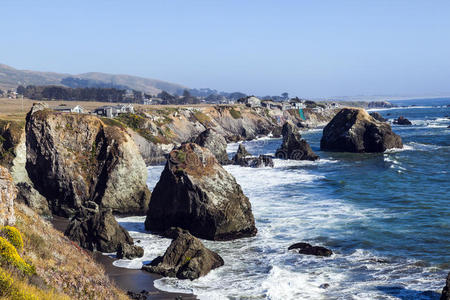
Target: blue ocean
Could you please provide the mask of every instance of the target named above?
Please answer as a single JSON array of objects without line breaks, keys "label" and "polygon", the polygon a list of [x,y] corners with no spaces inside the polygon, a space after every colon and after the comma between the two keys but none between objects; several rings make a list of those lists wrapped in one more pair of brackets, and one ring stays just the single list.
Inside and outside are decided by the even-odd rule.
[{"label": "blue ocean", "polygon": [[[392,126],[394,131],[402,137],[405,148],[392,150],[379,154],[358,154],[323,152],[319,148],[322,129],[317,129],[301,133],[321,159],[316,162],[295,161],[275,159],[275,167],[258,169],[235,166],[225,166],[234,175],[251,202],[258,232],[256,237],[226,242],[203,241],[207,247],[219,253],[225,259],[225,265],[194,281],[165,278],[156,281],[155,286],[161,290],[193,293],[202,299],[439,299],[446,275],[450,270],[450,131],[450,99],[426,99],[391,102],[405,107],[377,110],[390,121],[402,115],[412,121],[412,126]],[[145,256],[141,259],[115,261],[116,266],[136,268],[162,254],[171,241],[145,232],[142,217],[118,218],[134,238],[140,239],[145,247]],[[297,242],[306,242],[331,248],[335,254],[326,258],[302,255],[287,250],[288,246]],[[282,140],[267,138],[243,143],[251,154],[274,154]],[[158,180],[163,166],[149,167],[149,185],[151,190]],[[236,151],[238,144],[231,144],[228,149],[231,156]]]}]

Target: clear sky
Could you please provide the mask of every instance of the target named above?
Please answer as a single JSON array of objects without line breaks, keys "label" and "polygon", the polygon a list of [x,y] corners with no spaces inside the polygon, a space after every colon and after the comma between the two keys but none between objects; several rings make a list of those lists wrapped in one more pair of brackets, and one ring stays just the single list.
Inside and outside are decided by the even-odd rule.
[{"label": "clear sky", "polygon": [[158,1],[38,1],[0,0],[0,62],[21,69],[75,73],[94,71],[135,75],[180,83],[193,88],[208,87],[226,91],[239,91],[260,95],[270,94],[277,95],[285,91],[299,96],[312,97],[351,95],[397,94],[424,95],[450,94],[450,1],[427,0],[319,1],[249,1],[241,0],[213,1],[164,0]]}]

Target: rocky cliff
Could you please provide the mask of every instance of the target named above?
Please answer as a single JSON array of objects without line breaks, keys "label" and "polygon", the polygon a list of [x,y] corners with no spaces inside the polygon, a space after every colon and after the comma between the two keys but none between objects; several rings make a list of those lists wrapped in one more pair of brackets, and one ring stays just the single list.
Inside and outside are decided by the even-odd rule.
[{"label": "rocky cliff", "polygon": [[42,105],[36,104],[27,116],[26,129],[26,169],[31,180],[39,192],[46,197],[53,213],[63,216],[72,216],[83,204],[92,200],[104,208],[111,208],[114,212],[140,214],[145,213],[149,201],[150,193],[146,185],[147,171],[143,160],[138,149],[130,136],[125,129],[115,126],[106,125],[102,120],[94,116],[53,112]]},{"label": "rocky cliff", "polygon": [[165,161],[165,157],[175,146],[179,146],[182,142],[192,141],[201,133],[209,128],[218,134],[224,137],[227,142],[233,142],[252,139],[271,134],[278,137],[281,133],[281,127],[287,120],[301,128],[311,128],[325,125],[333,118],[337,111],[336,109],[315,110],[308,108],[303,110],[306,121],[301,118],[298,110],[285,110],[256,107],[252,108],[241,105],[218,105],[216,106],[172,107],[147,107],[139,109],[136,114],[127,114],[119,116],[117,120],[128,126],[128,130],[134,131],[132,136],[147,164],[157,164]]}]

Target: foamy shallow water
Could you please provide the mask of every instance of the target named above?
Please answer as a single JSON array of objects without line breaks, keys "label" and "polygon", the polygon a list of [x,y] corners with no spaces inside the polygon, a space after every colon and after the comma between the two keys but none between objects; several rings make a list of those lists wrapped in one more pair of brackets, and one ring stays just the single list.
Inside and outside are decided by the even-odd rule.
[{"label": "foamy shallow water", "polygon": [[[219,253],[224,259],[226,265],[195,281],[164,278],[156,281],[155,286],[161,290],[194,293],[203,299],[438,299],[443,286],[446,273],[450,267],[449,246],[450,240],[448,198],[449,188],[441,185],[449,178],[445,168],[431,176],[428,171],[440,167],[432,165],[426,155],[435,156],[434,151],[441,151],[438,166],[448,161],[449,147],[442,141],[442,128],[426,130],[441,130],[437,133],[418,129],[418,139],[410,129],[398,128],[405,141],[405,149],[395,149],[379,155],[356,155],[319,153],[323,159],[317,162],[286,161],[275,159],[275,167],[255,169],[232,166],[225,167],[236,179],[251,202],[258,232],[255,237],[225,242],[203,241],[207,247]],[[144,217],[128,217],[117,219],[146,250],[142,259],[115,261],[115,266],[137,268],[164,253],[171,240],[144,232]],[[287,251],[287,246],[300,241],[330,247],[335,253],[330,259],[301,255]],[[244,143],[251,154],[274,153],[281,140],[268,139]],[[149,167],[149,186],[152,190],[159,178],[163,166]],[[303,134],[317,152],[320,132]],[[237,148],[237,144],[232,144],[228,148],[230,156]],[[432,144],[429,140],[434,134],[438,142]],[[441,186],[438,191],[433,186],[436,181]]]}]

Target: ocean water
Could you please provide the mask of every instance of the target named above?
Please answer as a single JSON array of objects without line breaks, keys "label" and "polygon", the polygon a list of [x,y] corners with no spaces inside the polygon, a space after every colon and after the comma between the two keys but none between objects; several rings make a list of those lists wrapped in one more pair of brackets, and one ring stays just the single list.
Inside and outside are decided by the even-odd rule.
[{"label": "ocean water", "polygon": [[[391,120],[402,115],[411,120],[414,126],[393,126],[393,130],[402,137],[405,147],[378,154],[357,154],[320,152],[319,147],[322,130],[312,130],[302,134],[321,158],[318,162],[306,162],[275,159],[275,167],[255,169],[236,166],[225,166],[234,175],[251,202],[258,232],[255,237],[226,242],[204,241],[205,245],[224,257],[225,265],[194,281],[165,278],[156,281],[155,286],[161,290],[194,293],[201,299],[439,299],[446,275],[450,270],[450,128],[450,108],[446,106],[450,101],[440,99],[437,105],[430,100],[417,101],[416,106],[379,110],[382,115]],[[128,217],[117,219],[146,250],[142,259],[116,261],[115,265],[128,268],[137,268],[164,253],[171,241],[144,231],[144,217]],[[296,242],[306,242],[331,248],[335,253],[329,258],[301,255],[287,250],[288,246]],[[273,154],[282,140],[266,138],[244,143],[251,154]],[[158,180],[163,166],[149,167],[149,185],[152,189]],[[237,149],[237,144],[230,144],[228,150],[231,156]]]}]

